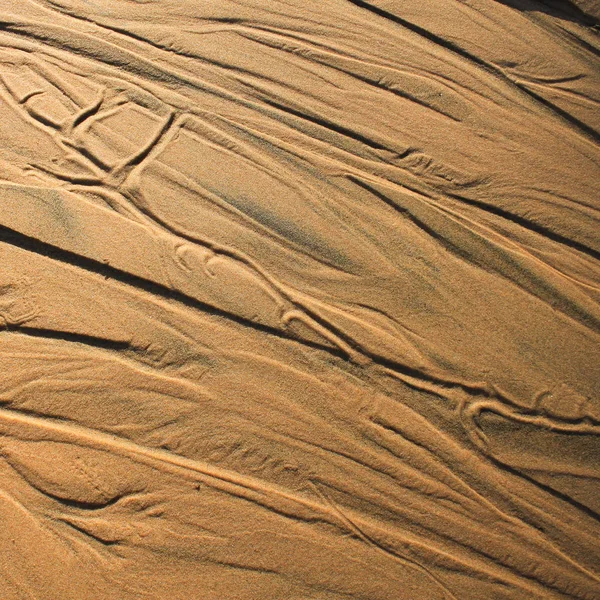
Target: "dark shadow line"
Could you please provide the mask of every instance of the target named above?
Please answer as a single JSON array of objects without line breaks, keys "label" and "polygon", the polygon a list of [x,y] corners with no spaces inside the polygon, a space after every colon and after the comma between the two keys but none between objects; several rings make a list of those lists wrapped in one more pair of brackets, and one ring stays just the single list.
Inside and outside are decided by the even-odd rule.
[{"label": "dark shadow line", "polygon": [[362,0],[347,0],[352,4],[397,24],[452,52],[481,67],[490,73],[509,83],[537,102],[542,104],[571,125],[579,129],[581,133],[596,143],[600,145],[600,134],[592,128],[556,106],[549,101],[541,98],[526,87],[511,79],[493,65],[463,49],[454,43],[443,38],[390,12]]},{"label": "dark shadow line", "polygon": [[[346,354],[339,350],[325,345],[291,336],[275,328],[233,314],[190,297],[183,293],[146,279],[126,272],[102,262],[63,249],[11,229],[0,224],[0,241],[22,249],[45,257],[116,281],[159,297],[163,299],[175,301],[191,309],[205,313],[210,316],[219,317],[247,328],[253,329],[284,340],[297,343],[307,347],[326,352],[339,358],[346,359]],[[64,335],[64,339],[96,341],[100,338],[75,334],[53,332],[45,329],[49,336],[55,335],[59,338]],[[31,331],[35,328],[26,328]]]},{"label": "dark shadow line", "polygon": [[44,328],[27,327],[8,324],[0,330],[18,333],[32,337],[43,339],[48,339],[78,343],[107,350],[120,351],[130,349],[130,344],[126,342],[121,342],[104,338],[83,334]]}]

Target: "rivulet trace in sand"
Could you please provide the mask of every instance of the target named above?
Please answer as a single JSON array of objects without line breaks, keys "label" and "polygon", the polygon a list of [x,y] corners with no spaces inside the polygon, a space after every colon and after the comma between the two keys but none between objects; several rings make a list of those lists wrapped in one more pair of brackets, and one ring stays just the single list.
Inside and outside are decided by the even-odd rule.
[{"label": "rivulet trace in sand", "polygon": [[0,0],[0,599],[5,600],[496,600],[600,598],[600,222],[599,213],[600,47],[598,2],[447,0]]}]

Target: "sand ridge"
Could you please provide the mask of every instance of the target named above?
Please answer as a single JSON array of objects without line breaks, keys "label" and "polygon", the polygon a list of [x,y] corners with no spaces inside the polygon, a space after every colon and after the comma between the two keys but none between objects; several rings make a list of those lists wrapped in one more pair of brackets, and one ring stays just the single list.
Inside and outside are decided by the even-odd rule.
[{"label": "sand ridge", "polygon": [[0,596],[4,599],[310,599],[335,600],[600,598],[600,446],[600,249],[598,201],[600,111],[598,12],[595,2],[330,0],[310,4],[299,0],[209,2],[205,0],[0,0]]}]

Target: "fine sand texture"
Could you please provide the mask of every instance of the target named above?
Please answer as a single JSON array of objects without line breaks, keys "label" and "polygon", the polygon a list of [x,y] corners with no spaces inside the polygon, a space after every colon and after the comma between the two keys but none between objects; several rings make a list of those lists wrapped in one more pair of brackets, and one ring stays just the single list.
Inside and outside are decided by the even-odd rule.
[{"label": "fine sand texture", "polygon": [[0,0],[0,600],[600,600],[600,5],[593,0]]}]

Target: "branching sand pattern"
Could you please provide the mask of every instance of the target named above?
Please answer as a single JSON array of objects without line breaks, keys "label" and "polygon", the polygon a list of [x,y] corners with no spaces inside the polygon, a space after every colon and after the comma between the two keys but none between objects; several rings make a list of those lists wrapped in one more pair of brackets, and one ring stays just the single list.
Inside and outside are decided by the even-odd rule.
[{"label": "branching sand pattern", "polygon": [[3,600],[150,599],[379,600],[600,598],[600,221],[598,209],[600,172],[600,13],[594,1],[398,0],[227,0],[0,0],[0,595]]}]

